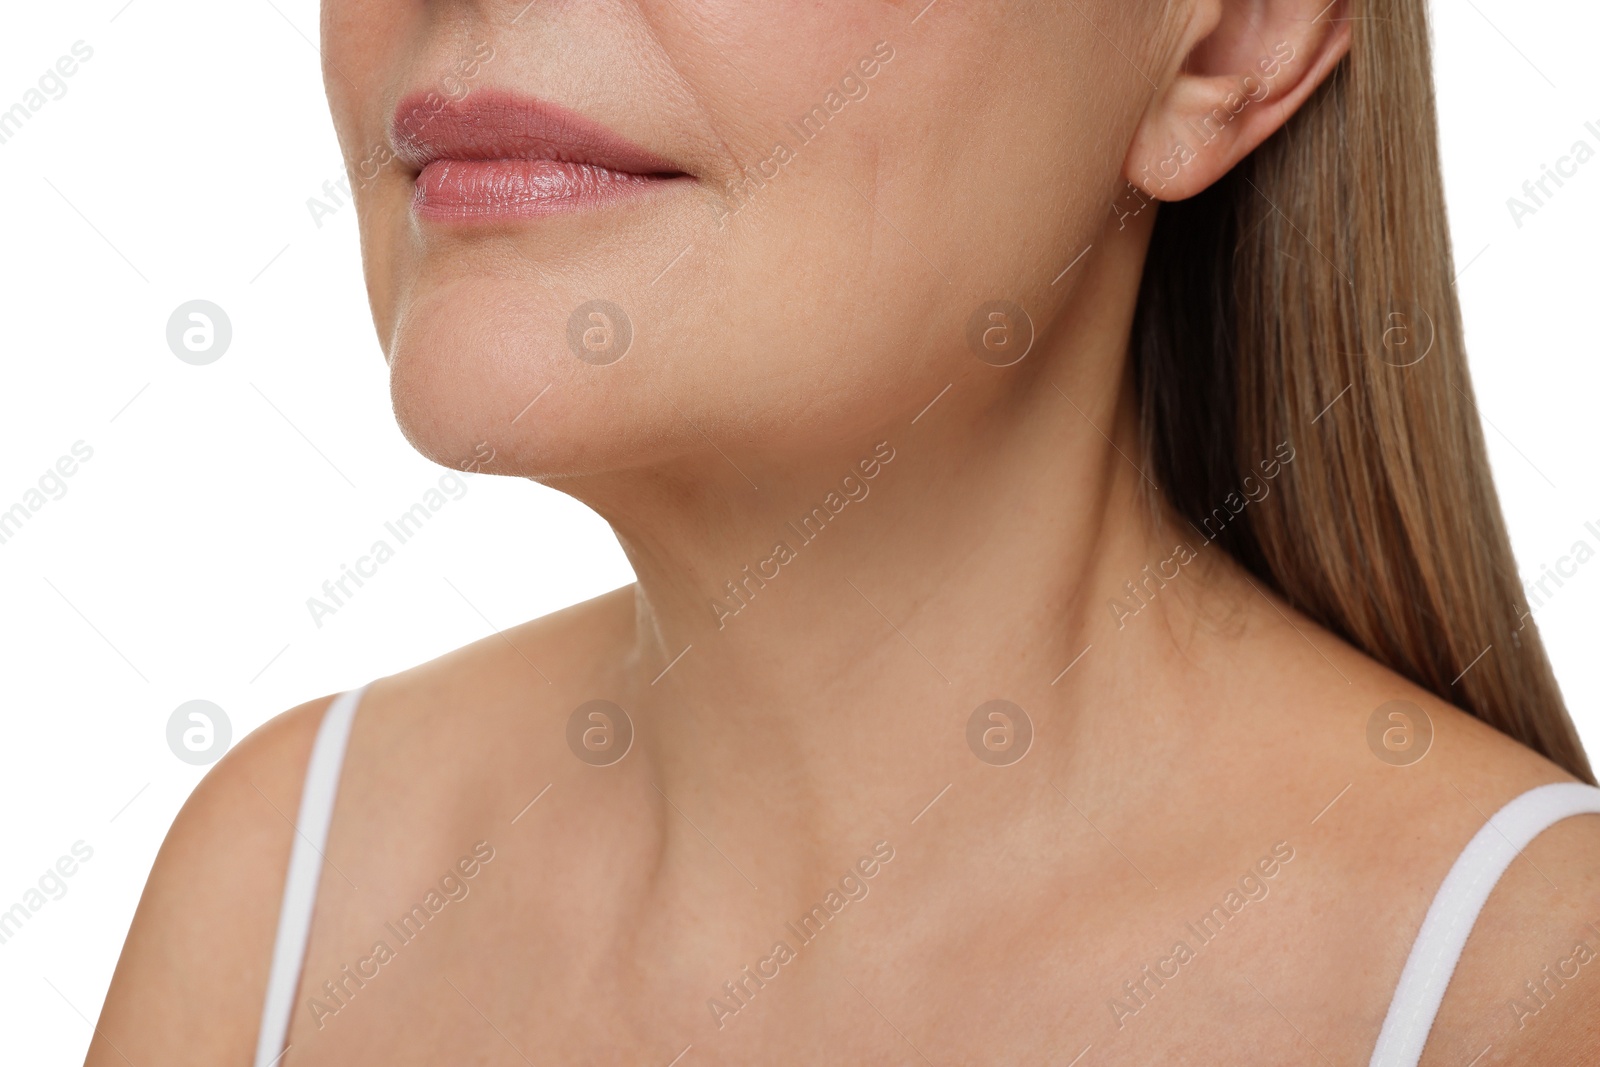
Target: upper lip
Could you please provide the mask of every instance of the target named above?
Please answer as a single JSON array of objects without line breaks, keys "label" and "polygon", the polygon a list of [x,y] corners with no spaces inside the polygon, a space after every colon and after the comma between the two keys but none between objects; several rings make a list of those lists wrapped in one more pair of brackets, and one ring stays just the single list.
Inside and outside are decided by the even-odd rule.
[{"label": "upper lip", "polygon": [[436,160],[543,160],[595,166],[629,174],[675,176],[684,172],[667,160],[631,142],[602,125],[560,105],[481,87],[454,101],[432,93],[410,93],[399,101],[390,123],[390,137],[398,159],[418,171]]}]

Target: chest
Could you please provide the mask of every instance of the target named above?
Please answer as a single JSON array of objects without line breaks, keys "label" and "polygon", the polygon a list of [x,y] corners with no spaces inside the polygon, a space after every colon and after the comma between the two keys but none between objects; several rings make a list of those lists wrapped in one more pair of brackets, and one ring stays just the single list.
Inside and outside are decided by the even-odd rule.
[{"label": "chest", "polygon": [[822,912],[788,909],[755,919],[680,899],[628,924],[602,920],[579,899],[530,902],[487,892],[436,907],[352,916],[308,958],[289,1035],[296,1063],[307,1067],[355,1062],[516,1064],[553,1062],[690,1064],[945,1063],[1294,1062],[1328,1056],[1339,1062],[1364,1062],[1382,1015],[1384,997],[1334,980],[1349,961],[1332,959],[1321,935],[1301,928],[1293,906],[1241,908],[1225,917],[1182,898],[1117,916],[1101,909],[1022,913],[1018,899],[1000,890],[953,907],[946,899],[883,895]]}]

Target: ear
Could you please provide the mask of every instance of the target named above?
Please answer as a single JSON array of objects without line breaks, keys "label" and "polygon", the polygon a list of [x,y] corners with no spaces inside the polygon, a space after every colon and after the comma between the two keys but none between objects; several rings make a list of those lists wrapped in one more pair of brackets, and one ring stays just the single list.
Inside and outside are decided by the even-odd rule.
[{"label": "ear", "polygon": [[1195,195],[1219,179],[1286,122],[1348,52],[1350,33],[1341,0],[1201,0],[1177,44],[1184,57],[1181,67],[1155,95],[1139,123],[1123,167],[1124,178],[1154,199],[1176,201]]}]

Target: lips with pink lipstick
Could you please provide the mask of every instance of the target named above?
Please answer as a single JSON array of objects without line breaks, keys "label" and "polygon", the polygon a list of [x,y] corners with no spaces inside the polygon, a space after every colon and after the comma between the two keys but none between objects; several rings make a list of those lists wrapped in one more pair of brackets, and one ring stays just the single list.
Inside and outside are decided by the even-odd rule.
[{"label": "lips with pink lipstick", "polygon": [[489,221],[532,218],[602,206],[638,195],[687,175],[666,160],[630,142],[597,123],[560,106],[483,88],[455,102],[420,93],[401,100],[390,125],[397,158],[417,171],[412,206],[417,217],[435,221]]}]

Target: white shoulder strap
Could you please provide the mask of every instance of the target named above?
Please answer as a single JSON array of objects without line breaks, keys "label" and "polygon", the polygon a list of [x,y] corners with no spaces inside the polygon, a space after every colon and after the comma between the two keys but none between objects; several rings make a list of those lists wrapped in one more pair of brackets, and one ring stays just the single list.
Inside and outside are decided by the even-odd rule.
[{"label": "white shoulder strap", "polygon": [[1600,812],[1600,788],[1577,783],[1553,783],[1531,789],[1507,803],[1473,837],[1445,877],[1421,925],[1397,986],[1369,1067],[1416,1067],[1448,984],[1481,909],[1509,863],[1537,836],[1554,823],[1574,815]]},{"label": "white shoulder strap", "polygon": [[270,1067],[283,1057],[294,999],[300,979],[343,760],[353,717],[364,687],[338,695],[324,713],[308,763],[287,872],[254,1063],[256,1067]]}]

